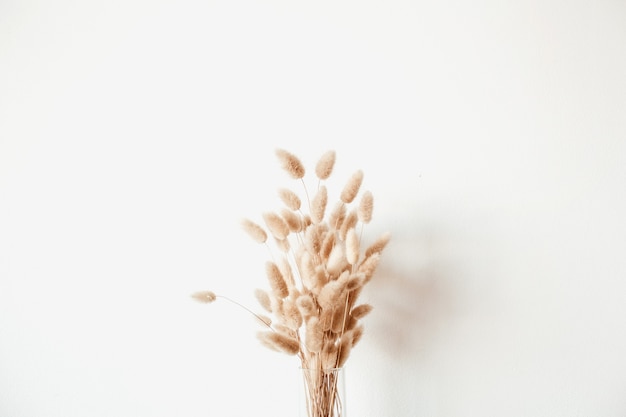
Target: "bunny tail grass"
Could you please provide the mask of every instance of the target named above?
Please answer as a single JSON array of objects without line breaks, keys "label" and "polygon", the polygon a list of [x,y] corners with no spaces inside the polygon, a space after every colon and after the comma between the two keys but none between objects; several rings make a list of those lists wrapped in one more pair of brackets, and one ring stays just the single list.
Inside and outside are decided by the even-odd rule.
[{"label": "bunny tail grass", "polygon": [[244,231],[254,240],[259,243],[265,243],[267,239],[267,232],[260,226],[256,223],[248,219],[241,219],[241,225]]},{"label": "bunny tail grass", "polygon": [[303,165],[298,157],[287,151],[282,149],[276,149],[275,153],[282,165],[282,167],[292,178],[296,179],[300,179],[304,177],[306,171]]},{"label": "bunny tail grass", "polygon": [[357,170],[351,177],[341,193],[340,198],[343,202],[347,204],[352,202],[358,193],[360,187],[364,176],[363,170]]},{"label": "bunny tail grass", "polygon": [[242,308],[252,315],[262,323],[264,324],[273,331],[275,331],[268,322],[266,317],[260,315],[254,312],[242,304],[226,296],[216,294],[211,291],[199,291],[192,294],[192,298],[198,301],[205,303],[209,303],[214,302],[217,298],[221,298]]},{"label": "bunny tail grass", "polygon": [[334,150],[330,150],[323,154],[319,160],[316,166],[315,171],[317,177],[321,180],[326,180],[331,174],[333,170],[336,158],[336,154]]},{"label": "bunny tail grass", "polygon": [[216,300],[216,294],[211,291],[206,290],[208,291],[198,291],[191,294],[191,297],[197,301],[204,303],[211,303]]}]

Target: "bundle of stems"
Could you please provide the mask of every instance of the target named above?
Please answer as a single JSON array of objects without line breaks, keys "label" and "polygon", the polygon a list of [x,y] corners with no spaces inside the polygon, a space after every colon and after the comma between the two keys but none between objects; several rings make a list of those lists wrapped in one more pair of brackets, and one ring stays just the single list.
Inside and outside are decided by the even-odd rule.
[{"label": "bundle of stems", "polygon": [[307,413],[307,417],[341,417],[343,414],[343,400],[340,395],[341,390],[339,386],[341,369],[337,368],[335,369],[303,369],[304,389],[304,405]]},{"label": "bundle of stems", "polygon": [[[262,212],[263,225],[247,218],[242,220],[242,227],[253,240],[268,247],[271,257],[265,264],[268,289],[257,288],[254,293],[264,313],[256,313],[242,305],[260,320],[264,328],[257,335],[261,343],[268,348],[298,357],[305,376],[305,385],[308,395],[309,417],[340,417],[342,408],[337,389],[337,370],[344,366],[352,350],[362,337],[364,329],[361,320],[373,309],[372,305],[358,301],[364,287],[372,279],[380,261],[381,254],[391,237],[386,232],[367,247],[361,247],[364,226],[371,221],[373,212],[373,195],[370,191],[360,192],[364,176],[362,170],[356,170],[345,183],[334,205],[328,209],[329,195],[326,181],[334,170],[336,155],[334,150],[327,151],[319,159],[315,167],[318,188],[308,191],[304,178],[307,171],[298,157],[283,149],[276,149],[276,155],[282,167],[291,178],[301,183],[300,194],[289,188],[280,188],[277,193],[282,203],[281,210]],[[199,301],[211,302],[220,297],[211,291],[199,291],[192,296]]]}]

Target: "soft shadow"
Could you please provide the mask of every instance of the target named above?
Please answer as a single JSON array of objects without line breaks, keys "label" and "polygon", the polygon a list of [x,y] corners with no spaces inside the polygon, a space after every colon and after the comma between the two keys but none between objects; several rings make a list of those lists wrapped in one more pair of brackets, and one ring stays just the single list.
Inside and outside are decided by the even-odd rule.
[{"label": "soft shadow", "polygon": [[368,345],[381,353],[373,360],[370,371],[381,384],[376,405],[382,407],[387,415],[401,416],[418,415],[432,415],[435,392],[432,369],[438,357],[436,349],[451,320],[462,312],[459,306],[458,293],[454,291],[454,263],[443,233],[436,229],[422,230],[410,230],[404,229],[396,233],[392,232],[392,238],[385,250],[375,277],[368,283],[367,296],[374,309],[367,318],[366,331]]},{"label": "soft shadow", "polygon": [[451,287],[452,266],[444,247],[442,234],[438,234],[436,230],[405,230],[400,233],[392,234],[392,238],[384,252],[381,262],[374,278],[369,284],[368,295],[375,309],[368,318],[367,331],[369,335],[369,343],[373,343],[392,359],[399,360],[408,355],[427,354],[441,329],[441,325],[455,313],[454,291]]}]

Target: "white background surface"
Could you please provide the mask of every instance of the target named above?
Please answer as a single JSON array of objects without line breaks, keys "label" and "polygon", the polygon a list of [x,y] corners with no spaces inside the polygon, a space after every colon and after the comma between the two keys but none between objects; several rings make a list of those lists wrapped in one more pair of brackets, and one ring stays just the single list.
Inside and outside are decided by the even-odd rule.
[{"label": "white background surface", "polygon": [[338,186],[357,168],[365,172],[364,186],[375,195],[374,220],[365,233],[372,238],[387,230],[393,233],[377,278],[364,296],[376,308],[366,319],[366,335],[348,360],[348,416],[527,417],[623,417],[626,413],[626,82],[626,5],[619,1],[572,2],[558,1],[241,1],[26,1],[0,2],[0,417],[293,416],[296,402],[296,359],[266,350],[255,340],[256,325],[244,311],[224,302],[207,306],[191,302],[190,292],[209,288],[253,306],[252,290],[265,284],[263,266],[267,253],[241,232],[238,221],[277,206],[275,191],[285,178],[272,153],[277,146],[291,150],[310,167],[327,148],[337,150],[337,168],[330,181]]}]

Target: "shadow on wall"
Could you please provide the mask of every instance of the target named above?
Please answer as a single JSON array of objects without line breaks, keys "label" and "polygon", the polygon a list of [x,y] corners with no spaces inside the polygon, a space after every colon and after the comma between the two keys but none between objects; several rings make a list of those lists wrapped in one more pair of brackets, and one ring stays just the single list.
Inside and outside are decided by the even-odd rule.
[{"label": "shadow on wall", "polygon": [[368,399],[370,408],[380,407],[386,415],[402,416],[417,415],[432,415],[436,409],[437,387],[433,380],[433,364],[440,360],[436,351],[438,344],[452,321],[462,313],[459,296],[453,285],[457,273],[450,247],[446,245],[445,231],[434,228],[427,230],[416,227],[391,230],[392,236],[384,252],[375,276],[369,284],[367,297],[374,308],[367,319],[366,330],[369,346],[382,353],[375,358],[376,364],[369,368],[374,381],[379,381],[382,390],[376,399]]},{"label": "shadow on wall", "polygon": [[445,322],[451,319],[456,310],[455,293],[451,287],[452,269],[450,254],[446,255],[441,236],[434,230],[404,230],[396,233],[392,232],[392,237],[384,253],[374,279],[369,283],[368,294],[374,309],[368,318],[368,333],[375,346],[383,350],[387,357],[397,361],[412,357],[427,355],[430,348]]}]

